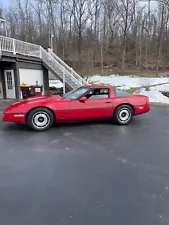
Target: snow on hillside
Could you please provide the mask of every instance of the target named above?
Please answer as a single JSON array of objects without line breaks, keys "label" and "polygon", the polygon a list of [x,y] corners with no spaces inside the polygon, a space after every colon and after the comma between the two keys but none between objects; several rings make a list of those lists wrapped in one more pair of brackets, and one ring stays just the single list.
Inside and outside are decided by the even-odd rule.
[{"label": "snow on hillside", "polygon": [[169,98],[163,95],[160,91],[156,90],[151,90],[150,88],[150,91],[146,91],[145,88],[141,88],[139,92],[137,92],[138,94],[145,95],[149,97],[149,101],[153,103],[164,103],[169,104]]},{"label": "snow on hillside", "polygon": [[163,83],[165,83],[169,82],[169,78],[164,77],[160,78],[139,77],[131,76],[121,76],[117,75],[103,76],[96,75],[94,76],[89,77],[87,81],[90,83],[98,84],[102,84],[116,86],[120,86],[120,89],[126,90],[131,88],[147,86],[152,85]]},{"label": "snow on hillside", "polygon": [[[163,103],[168,103],[169,105],[169,98],[168,98],[161,93],[161,91],[169,91],[169,78],[165,77],[157,78],[141,77],[131,76],[124,76],[114,75],[106,76],[94,75],[96,76],[92,76],[88,77],[87,81],[88,83],[97,84],[102,84],[114,86],[118,87],[119,89],[126,90],[132,88],[141,88],[134,94],[142,94],[148,96],[150,100],[150,102]],[[62,88],[63,84],[58,80],[50,80],[49,82],[49,86],[51,87]],[[149,91],[146,91],[145,87],[150,85]],[[168,84],[163,84],[166,83]],[[156,86],[151,86],[154,85]]]},{"label": "snow on hillside", "polygon": [[168,84],[164,84],[155,86],[154,87],[150,87],[150,91],[151,90],[161,91],[166,92],[164,91],[168,92],[169,90],[169,82]]},{"label": "snow on hillside", "polygon": [[[169,84],[163,84],[169,82],[169,78],[164,77],[158,78],[141,77],[131,76],[121,76],[117,75],[103,76],[96,75],[94,76],[89,77],[87,81],[90,83],[98,84],[102,84],[115,86],[119,88],[119,89],[126,90],[132,88],[140,88],[138,87],[142,88],[135,93],[136,94],[140,94],[145,95],[149,97],[150,102],[161,103],[168,103],[169,105],[169,98],[165,96],[160,92],[163,91],[169,91]],[[142,87],[151,86],[153,85],[157,85],[156,86],[150,87],[149,91],[146,91],[146,89]]]}]

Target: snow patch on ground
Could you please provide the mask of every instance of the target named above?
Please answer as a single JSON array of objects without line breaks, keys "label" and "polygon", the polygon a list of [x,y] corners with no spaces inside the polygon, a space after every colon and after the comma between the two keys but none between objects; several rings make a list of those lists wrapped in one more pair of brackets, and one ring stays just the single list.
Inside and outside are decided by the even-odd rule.
[{"label": "snow patch on ground", "polygon": [[[169,78],[165,77],[157,78],[141,77],[131,76],[124,76],[114,75],[106,76],[94,75],[96,76],[92,76],[88,77],[87,81],[88,83],[97,84],[102,84],[114,86],[118,86],[119,89],[126,90],[132,88],[139,88],[141,89],[134,93],[148,96],[150,101],[150,102],[159,103],[168,103],[169,105],[169,98],[163,95],[161,92],[169,92]],[[63,83],[58,80],[51,80],[50,79],[49,84],[50,87],[61,88],[63,87]],[[158,85],[149,88],[149,92],[144,88],[152,85]],[[164,84],[162,83],[167,83],[168,81],[168,84]]]},{"label": "snow patch on ground", "polygon": [[154,87],[150,87],[150,90],[153,90],[165,92],[169,92],[169,84],[161,84],[163,85],[159,85]]},{"label": "snow patch on ground", "polygon": [[146,91],[146,90],[145,88],[141,88],[138,92],[136,92],[137,94],[144,95],[149,97],[149,101],[153,103],[153,102],[156,103],[165,103],[169,104],[169,98],[163,95],[160,91],[156,90],[154,90]]},{"label": "snow patch on ground", "polygon": [[49,87],[62,88],[63,87],[63,83],[59,80],[49,80]]},{"label": "snow patch on ground", "polygon": [[119,86],[120,89],[126,90],[132,88],[147,86],[152,85],[163,83],[165,83],[169,82],[169,78],[164,77],[160,78],[139,77],[131,76],[122,76],[116,75],[104,76],[96,75],[88,78],[88,83],[101,84],[116,86]]},{"label": "snow patch on ground", "polygon": [[[169,104],[169,98],[163,95],[161,92],[169,91],[169,84],[163,84],[168,82],[169,83],[169,78],[165,77],[157,78],[144,77],[128,76],[121,76],[117,75],[103,76],[96,75],[94,76],[89,77],[87,81],[90,83],[99,84],[103,84],[107,85],[116,86],[120,89],[125,90],[132,88],[139,88],[141,89],[134,93],[136,94],[145,95],[149,97],[150,102],[159,103],[165,103]],[[156,86],[150,87],[149,90],[146,90],[145,86],[146,87],[152,86],[153,85],[158,85]]]}]

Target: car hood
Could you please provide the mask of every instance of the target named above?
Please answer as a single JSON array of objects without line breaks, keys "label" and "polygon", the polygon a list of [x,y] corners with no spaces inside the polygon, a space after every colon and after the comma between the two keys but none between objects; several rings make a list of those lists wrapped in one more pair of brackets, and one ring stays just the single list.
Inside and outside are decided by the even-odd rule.
[{"label": "car hood", "polygon": [[64,98],[60,97],[62,96],[56,95],[42,95],[44,96],[40,96],[30,97],[21,101],[23,103],[40,102],[49,101],[59,101]]},{"label": "car hood", "polygon": [[13,110],[15,108],[19,108],[17,107],[25,105],[30,104],[37,104],[37,103],[39,104],[43,102],[43,103],[46,102],[59,101],[64,98],[60,97],[62,96],[50,95],[43,95],[45,96],[32,97],[22,100],[18,102],[13,103],[13,104],[6,107],[4,111],[5,112],[7,112]]}]

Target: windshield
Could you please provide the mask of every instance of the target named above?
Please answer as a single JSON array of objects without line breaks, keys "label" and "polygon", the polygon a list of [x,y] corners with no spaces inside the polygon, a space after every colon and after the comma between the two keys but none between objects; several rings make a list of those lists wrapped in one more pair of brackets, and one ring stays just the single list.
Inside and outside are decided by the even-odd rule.
[{"label": "windshield", "polygon": [[86,93],[89,89],[90,88],[85,87],[81,87],[79,88],[78,88],[74,90],[70,91],[64,95],[63,94],[63,98],[68,99],[74,99],[74,100],[78,99]]}]

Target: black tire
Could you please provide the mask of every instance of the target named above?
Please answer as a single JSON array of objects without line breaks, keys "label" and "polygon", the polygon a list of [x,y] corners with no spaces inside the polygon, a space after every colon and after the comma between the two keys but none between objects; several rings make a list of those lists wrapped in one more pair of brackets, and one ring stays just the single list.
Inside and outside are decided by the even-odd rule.
[{"label": "black tire", "polygon": [[41,107],[37,108],[36,108],[31,111],[28,115],[27,120],[27,125],[32,129],[36,131],[45,131],[49,129],[54,123],[54,117],[53,113],[49,110],[45,108]]},{"label": "black tire", "polygon": [[132,108],[128,105],[119,105],[121,106],[117,107],[114,113],[113,118],[115,122],[116,123],[120,125],[126,125],[130,123],[133,117],[134,113]]}]

